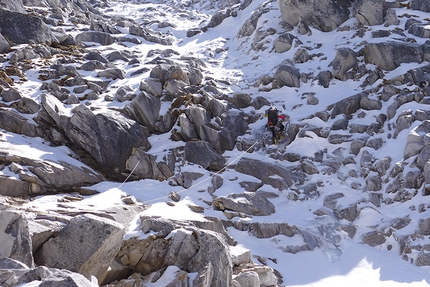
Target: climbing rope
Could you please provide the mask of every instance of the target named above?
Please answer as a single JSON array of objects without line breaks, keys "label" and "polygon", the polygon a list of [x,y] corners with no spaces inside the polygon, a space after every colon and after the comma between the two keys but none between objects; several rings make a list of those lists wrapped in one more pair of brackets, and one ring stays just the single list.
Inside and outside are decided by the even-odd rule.
[{"label": "climbing rope", "polygon": [[[188,188],[185,188],[177,192],[174,193],[179,194],[200,185],[208,180],[212,179],[214,177],[224,171],[235,162],[242,157],[252,149],[262,138],[263,137],[261,137],[252,144],[249,148],[244,151],[237,157],[228,164],[218,171],[212,175],[200,181],[193,185]],[[123,186],[133,173],[134,171],[137,167],[140,162],[140,159],[129,175],[119,187],[119,189]],[[169,196],[163,196],[161,197],[145,201],[145,203],[153,202],[167,198],[169,198]]]}]

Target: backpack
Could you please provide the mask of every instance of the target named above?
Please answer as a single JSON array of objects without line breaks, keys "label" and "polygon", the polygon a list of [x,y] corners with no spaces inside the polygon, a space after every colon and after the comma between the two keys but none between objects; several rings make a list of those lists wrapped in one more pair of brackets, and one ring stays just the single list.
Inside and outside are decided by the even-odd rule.
[{"label": "backpack", "polygon": [[275,109],[269,109],[267,114],[268,116],[268,121],[275,125],[277,124],[278,120],[278,111],[275,107]]}]

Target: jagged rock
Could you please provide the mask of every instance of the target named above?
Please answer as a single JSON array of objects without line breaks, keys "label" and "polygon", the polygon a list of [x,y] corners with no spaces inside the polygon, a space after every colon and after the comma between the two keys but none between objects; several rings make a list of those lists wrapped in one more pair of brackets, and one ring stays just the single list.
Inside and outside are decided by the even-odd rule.
[{"label": "jagged rock", "polygon": [[163,89],[161,81],[158,81],[152,78],[147,78],[142,81],[141,82],[139,88],[142,91],[154,95],[152,96],[160,97],[162,94]]},{"label": "jagged rock", "polygon": [[384,23],[384,12],[385,14],[384,4],[382,1],[374,0],[360,0],[354,2],[354,8],[355,16],[360,23],[367,26],[379,25]]},{"label": "jagged rock", "polygon": [[363,243],[372,247],[374,247],[382,244],[386,242],[386,240],[385,235],[378,231],[371,231],[362,235],[362,241]]},{"label": "jagged rock", "polygon": [[351,4],[350,1],[342,1],[334,5],[333,1],[325,0],[321,1],[309,0],[293,0],[291,1],[283,0],[279,2],[282,19],[292,26],[296,26],[300,20],[322,31],[327,32],[335,30],[349,18],[349,8]]},{"label": "jagged rock", "polygon": [[11,107],[16,109],[17,110],[21,113],[26,114],[33,114],[37,113],[40,109],[41,107],[37,102],[30,98],[24,97],[15,102],[11,104]]},{"label": "jagged rock", "polygon": [[209,123],[202,126],[200,128],[198,131],[200,138],[209,142],[216,150],[221,152],[225,150],[232,150],[236,143],[237,138],[245,133],[247,129],[248,125],[243,112],[235,109],[231,109],[225,113],[220,116],[222,127],[220,128]]},{"label": "jagged rock", "polygon": [[201,165],[203,168],[208,169],[215,170],[219,170],[223,168],[225,164],[225,160],[223,156],[216,151],[210,144],[204,141],[188,141],[185,146],[185,159],[190,162]]},{"label": "jagged rock", "polygon": [[161,102],[159,98],[144,92],[139,93],[124,109],[125,113],[134,119],[139,123],[147,127],[151,130],[154,130],[154,126],[157,120],[160,110],[161,106]]},{"label": "jagged rock", "polygon": [[286,167],[268,162],[264,162],[262,161],[244,157],[242,157],[237,164],[235,168],[236,171],[253,176],[261,180],[264,184],[268,184],[272,186],[281,190],[287,189],[295,183],[299,183],[303,181],[305,177],[305,175],[294,168]]},{"label": "jagged rock", "polygon": [[269,0],[268,2],[261,4],[244,23],[239,31],[237,35],[238,38],[242,38],[247,36],[251,36],[253,34],[257,27],[258,21],[261,17],[263,14],[267,13],[271,10],[265,7],[265,6],[269,4],[270,2]]},{"label": "jagged rock", "polygon": [[130,119],[123,116],[119,112],[110,111],[99,113],[94,113],[87,106],[81,105],[74,109],[74,113],[70,118],[67,123],[61,125],[65,133],[73,142],[93,156],[96,161],[109,176],[116,177],[120,174],[125,171],[126,160],[130,155],[133,148],[139,148],[145,151],[150,148],[150,144],[147,138],[148,134],[147,130],[142,126]]},{"label": "jagged rock", "polygon": [[139,148],[134,148],[129,158],[127,159],[125,169],[129,171],[133,171],[133,177],[144,179],[146,178],[160,180],[160,181],[165,180],[174,175],[174,161],[157,161],[157,157],[153,155],[147,153]]},{"label": "jagged rock", "polygon": [[43,136],[43,132],[40,127],[37,126],[30,122],[24,117],[15,112],[8,109],[0,108],[0,128],[14,133],[21,134],[31,137]]},{"label": "jagged rock", "polygon": [[58,41],[49,28],[40,18],[27,14],[0,9],[0,26],[1,34],[7,39],[12,42],[16,44],[35,44],[42,43],[50,45],[51,44]]},{"label": "jagged rock", "polygon": [[29,230],[28,221],[24,214],[16,211],[2,210],[0,213],[0,258],[9,258],[17,260],[23,263],[29,267],[34,267],[34,262],[32,254],[32,245]]},{"label": "jagged rock", "polygon": [[214,209],[219,210],[230,210],[246,214],[258,216],[266,216],[275,213],[275,206],[265,197],[255,193],[246,192],[241,194],[231,194],[226,197],[218,197],[214,199],[213,203]]},{"label": "jagged rock", "polygon": [[181,269],[190,272],[201,272],[199,277],[206,273],[204,281],[211,283],[206,286],[217,287],[230,286],[232,274],[232,263],[228,246],[223,236],[218,233],[189,226],[184,228],[176,229],[166,237],[157,238],[153,236],[143,239],[132,238],[124,242],[123,246],[118,254],[118,258],[127,259],[129,267],[143,275],[149,274],[165,266],[174,265]]},{"label": "jagged rock", "polygon": [[373,64],[382,70],[386,70],[390,71],[395,69],[403,63],[412,63],[410,62],[422,63],[423,59],[423,50],[421,45],[413,43],[405,43],[401,42],[387,41],[389,42],[372,43],[366,44],[364,48],[364,59],[366,63]]},{"label": "jagged rock", "polygon": [[88,214],[74,217],[56,237],[52,238],[42,245],[38,253],[35,255],[36,261],[39,265],[51,266],[57,268],[65,269],[82,274],[86,277],[95,276],[101,283],[108,268],[121,246],[123,237],[125,230],[123,226],[111,220]]}]

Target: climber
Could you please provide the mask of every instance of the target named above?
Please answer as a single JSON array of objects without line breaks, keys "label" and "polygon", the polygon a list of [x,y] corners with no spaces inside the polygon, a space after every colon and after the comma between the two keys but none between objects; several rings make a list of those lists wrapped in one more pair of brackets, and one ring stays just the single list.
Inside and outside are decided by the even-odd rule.
[{"label": "climber", "polygon": [[268,119],[267,125],[268,127],[272,133],[272,140],[274,144],[277,143],[278,136],[281,135],[285,128],[285,126],[281,123],[286,119],[286,115],[279,114],[279,110],[275,107],[273,106],[268,110],[266,111],[265,115]]}]

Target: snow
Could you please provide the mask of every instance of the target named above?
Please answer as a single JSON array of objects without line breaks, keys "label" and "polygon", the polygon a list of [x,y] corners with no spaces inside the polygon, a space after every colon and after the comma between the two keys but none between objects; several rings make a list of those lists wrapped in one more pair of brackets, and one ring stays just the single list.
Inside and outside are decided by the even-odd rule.
[{"label": "snow", "polygon": [[[410,207],[428,201],[418,194],[406,204],[396,203],[376,209],[370,204],[362,204],[359,219],[354,223],[358,228],[357,233],[352,240],[345,234],[339,246],[328,244],[327,248],[319,248],[294,254],[281,251],[288,246],[296,246],[304,244],[302,236],[289,237],[280,235],[267,239],[260,239],[229,227],[228,232],[239,244],[235,249],[246,249],[251,251],[251,256],[259,256],[267,259],[267,264],[282,273],[285,286],[311,286],[316,287],[339,286],[428,286],[430,282],[430,268],[418,267],[402,259],[396,247],[389,250],[388,245],[398,246],[393,237],[380,247],[370,247],[360,243],[360,235],[399,217],[409,216],[412,223],[397,234],[411,234],[416,228],[420,218],[429,217],[430,212],[420,213],[411,211]],[[263,93],[251,85],[264,73],[271,74],[282,59],[292,58],[295,49],[279,55],[269,49],[257,52],[249,50],[249,44],[236,37],[240,26],[261,3],[254,0],[249,7],[239,13],[238,18],[230,17],[220,25],[192,38],[186,38],[186,31],[202,21],[207,21],[211,18],[201,11],[193,10],[195,20],[191,21],[183,17],[169,6],[165,5],[164,16],[157,15],[161,19],[168,18],[177,28],[165,28],[179,39],[172,48],[179,53],[211,61],[205,72],[216,78],[226,80],[232,84],[225,87],[227,92],[245,92],[255,96],[264,96],[288,114],[292,123],[299,122],[329,128],[332,122],[323,122],[317,118],[305,119],[311,114],[324,110],[329,105],[341,99],[361,92],[360,82],[350,80],[344,82],[333,80],[330,89],[325,89],[315,83],[305,83],[299,88],[283,88]],[[193,164],[182,169],[205,174],[188,189],[153,180],[146,180],[119,183],[106,181],[91,187],[101,193],[70,204],[81,208],[99,210],[114,205],[121,205],[121,196],[130,195],[151,207],[140,215],[157,216],[179,220],[205,220],[204,216],[214,216],[223,218],[223,214],[204,203],[212,198],[207,192],[200,192],[207,189],[213,174]],[[292,201],[287,198],[289,191],[279,191],[265,185],[262,190],[276,193],[279,197],[270,199],[276,206],[276,213],[269,216],[232,220],[245,220],[251,222],[284,222],[312,232],[317,224],[332,223],[330,219],[317,217],[314,212],[322,206],[323,197],[305,201]],[[318,58],[296,66],[302,71],[315,72],[328,69],[337,47],[359,47],[363,41],[380,41],[380,39],[350,37],[354,31],[325,33],[312,29],[312,36],[300,36],[300,40],[307,46],[313,47],[322,44],[320,51],[328,57],[324,60]],[[1,131],[0,152],[6,151],[10,154],[27,156],[55,162],[62,161],[83,165],[69,155],[74,153],[66,147],[50,147],[41,140]],[[216,197],[244,191],[238,184],[243,180],[255,180],[252,176],[236,173],[230,166],[243,156],[286,164],[269,158],[266,153],[259,151],[248,153],[235,150],[224,152],[229,161],[226,170],[218,173],[224,180],[223,186],[215,192]],[[343,206],[355,203],[366,195],[361,191],[353,190],[334,175],[314,175],[313,180],[325,183],[319,192],[325,195],[336,192],[347,194],[337,202]],[[290,152],[310,156],[325,148],[331,152],[335,149],[309,130],[308,137],[298,138],[286,148]],[[105,13],[136,19],[150,7],[161,7],[160,3],[133,4],[110,1],[112,5]],[[377,157],[391,156],[394,163],[402,159],[404,148],[410,128],[398,134],[396,139],[387,139],[383,149],[374,152]],[[182,143],[169,141],[170,133],[150,136],[152,148],[149,152],[156,155]],[[55,210],[57,199],[62,195],[39,196],[25,205],[35,210]],[[30,72],[21,92],[39,101],[37,73]],[[129,44],[144,63],[148,50],[167,47],[145,42],[141,45]],[[280,20],[276,1],[269,12],[263,15],[259,22],[266,21],[266,28],[270,25],[276,26]],[[150,236],[139,231],[139,216],[136,216],[124,238]],[[137,88],[142,78],[149,74],[117,80],[115,86],[127,85]],[[418,64],[403,64],[399,69],[385,73],[387,79],[395,78]],[[306,105],[306,98],[300,97],[304,93],[316,93],[320,104],[313,106]],[[172,206],[166,204],[171,190],[181,195],[181,200]],[[170,266],[159,281],[168,282],[178,270]],[[117,102],[107,103],[101,99],[93,105],[102,108],[125,105]],[[367,118],[350,120],[362,124],[372,122],[377,113],[368,112]],[[191,211],[189,205],[204,206],[204,213],[199,214]],[[250,126],[255,130],[264,125],[266,120],[262,118]],[[399,111],[407,109],[417,110],[421,106],[415,103],[406,105]],[[107,53],[124,47],[113,45],[105,49]],[[416,11],[417,17],[426,18],[427,14]],[[133,70],[124,63],[123,67],[129,74]],[[215,53],[216,47],[228,52]],[[397,13],[401,15],[406,11],[398,8]],[[165,286],[148,283],[148,287]],[[381,25],[371,29],[387,29]],[[3,170],[4,175],[13,174],[7,170]],[[26,287],[37,286],[30,282]],[[399,18],[404,24],[406,18]],[[89,72],[89,78],[95,75]]]}]

